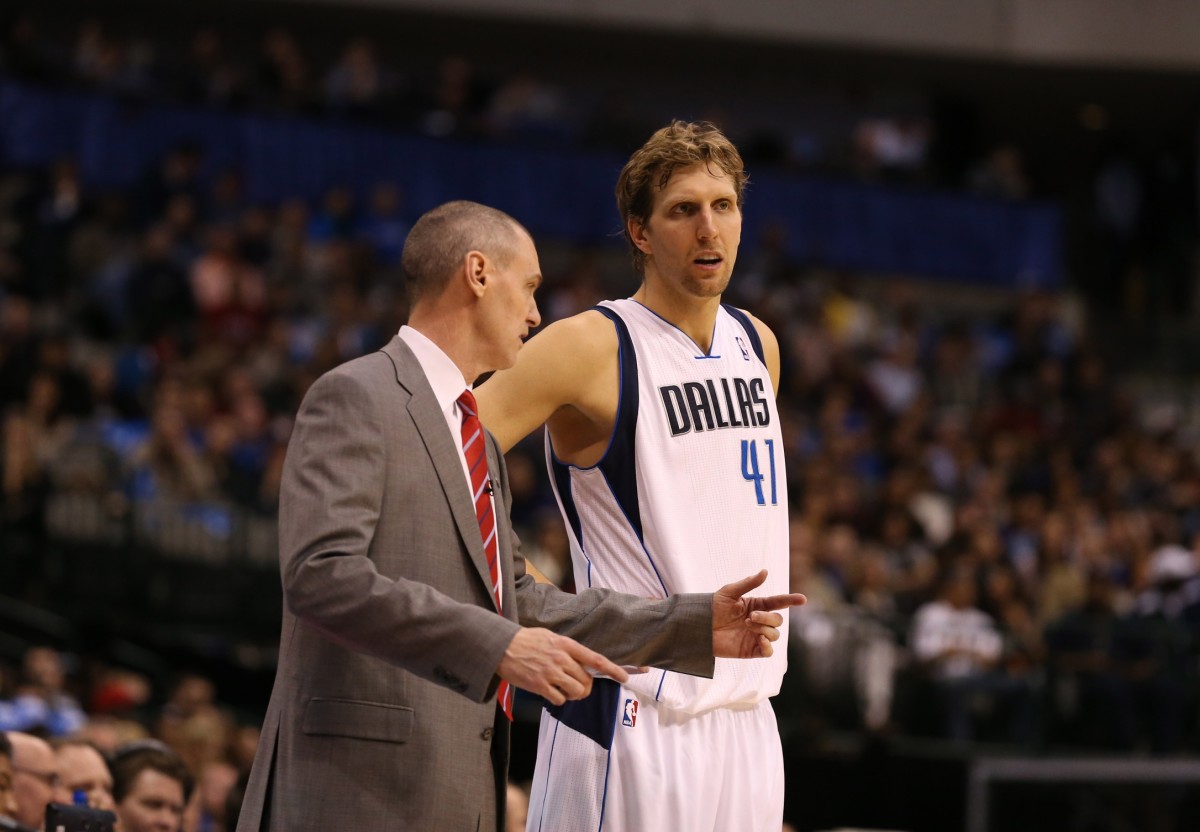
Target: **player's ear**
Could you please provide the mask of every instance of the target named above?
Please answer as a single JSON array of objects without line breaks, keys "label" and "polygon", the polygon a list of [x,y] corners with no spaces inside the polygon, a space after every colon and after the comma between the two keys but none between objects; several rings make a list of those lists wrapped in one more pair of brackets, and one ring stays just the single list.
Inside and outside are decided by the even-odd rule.
[{"label": "player's ear", "polygon": [[652,248],[649,240],[646,234],[646,225],[643,221],[636,217],[630,217],[626,218],[626,228],[629,237],[637,248],[646,255],[652,254]]},{"label": "player's ear", "polygon": [[486,288],[486,284],[489,277],[489,262],[486,256],[481,252],[473,250],[465,254],[464,263],[465,280],[471,292],[478,297],[482,296]]}]

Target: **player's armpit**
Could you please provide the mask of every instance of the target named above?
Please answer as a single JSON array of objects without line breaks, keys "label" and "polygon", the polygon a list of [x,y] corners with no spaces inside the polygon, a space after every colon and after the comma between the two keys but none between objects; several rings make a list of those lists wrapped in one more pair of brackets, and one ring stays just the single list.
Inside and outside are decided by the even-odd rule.
[{"label": "player's armpit", "polygon": [[599,313],[589,311],[552,324],[529,340],[521,350],[514,367],[496,373],[475,391],[482,424],[495,435],[503,451],[507,452],[511,447],[542,425],[562,406],[586,407],[590,393],[589,386],[606,361],[615,361],[617,342],[611,323]]}]

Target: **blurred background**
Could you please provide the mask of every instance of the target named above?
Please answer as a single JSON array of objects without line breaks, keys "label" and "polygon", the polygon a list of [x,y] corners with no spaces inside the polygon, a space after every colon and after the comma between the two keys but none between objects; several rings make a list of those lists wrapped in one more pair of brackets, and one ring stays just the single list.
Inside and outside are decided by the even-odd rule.
[{"label": "blurred background", "polygon": [[[248,768],[273,677],[281,605],[274,529],[279,473],[296,406],[318,374],[384,344],[406,318],[398,255],[415,217],[447,199],[471,198],[509,211],[535,234],[546,278],[539,302],[547,322],[636,289],[611,194],[626,156],[670,118],[713,120],[740,146],[750,172],[742,250],[727,299],[764,318],[781,339],[781,402],[792,505],[792,585],[810,600],[793,618],[790,673],[776,705],[788,769],[787,820],[795,830],[1186,830],[1200,825],[1200,314],[1197,207],[1200,112],[1200,5],[1182,0],[663,0],[417,0],[42,2],[0,11],[0,729],[87,736],[104,747],[151,734],[172,743],[201,781],[186,829],[227,830],[226,795]],[[573,585],[567,548],[536,437],[509,453],[515,515],[529,558],[561,586]],[[538,703],[519,701],[513,780],[531,776]]]}]

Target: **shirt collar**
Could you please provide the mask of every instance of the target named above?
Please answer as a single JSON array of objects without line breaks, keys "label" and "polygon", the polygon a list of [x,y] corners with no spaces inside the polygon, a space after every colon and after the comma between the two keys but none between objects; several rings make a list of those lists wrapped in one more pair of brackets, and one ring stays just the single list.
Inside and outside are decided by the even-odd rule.
[{"label": "shirt collar", "polygon": [[440,408],[447,413],[453,412],[458,398],[465,389],[469,389],[459,368],[432,340],[414,328],[404,324],[399,331],[398,335],[412,350],[427,378]]}]

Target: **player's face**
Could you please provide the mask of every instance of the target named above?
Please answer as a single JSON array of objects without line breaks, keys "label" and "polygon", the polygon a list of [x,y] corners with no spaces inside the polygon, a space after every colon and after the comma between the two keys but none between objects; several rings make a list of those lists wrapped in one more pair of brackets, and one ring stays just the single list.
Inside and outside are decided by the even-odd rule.
[{"label": "player's face", "polygon": [[504,369],[514,365],[519,349],[531,330],[540,324],[540,316],[534,295],[542,280],[537,253],[532,240],[521,232],[508,259],[492,260],[492,268],[483,297],[483,341],[488,351],[487,369]]},{"label": "player's face", "polygon": [[664,189],[656,194],[650,217],[645,224],[630,220],[630,233],[637,247],[647,255],[645,273],[647,284],[656,281],[696,298],[718,298],[728,285],[740,242],[742,219],[732,178],[714,167],[698,164],[674,172]]}]

